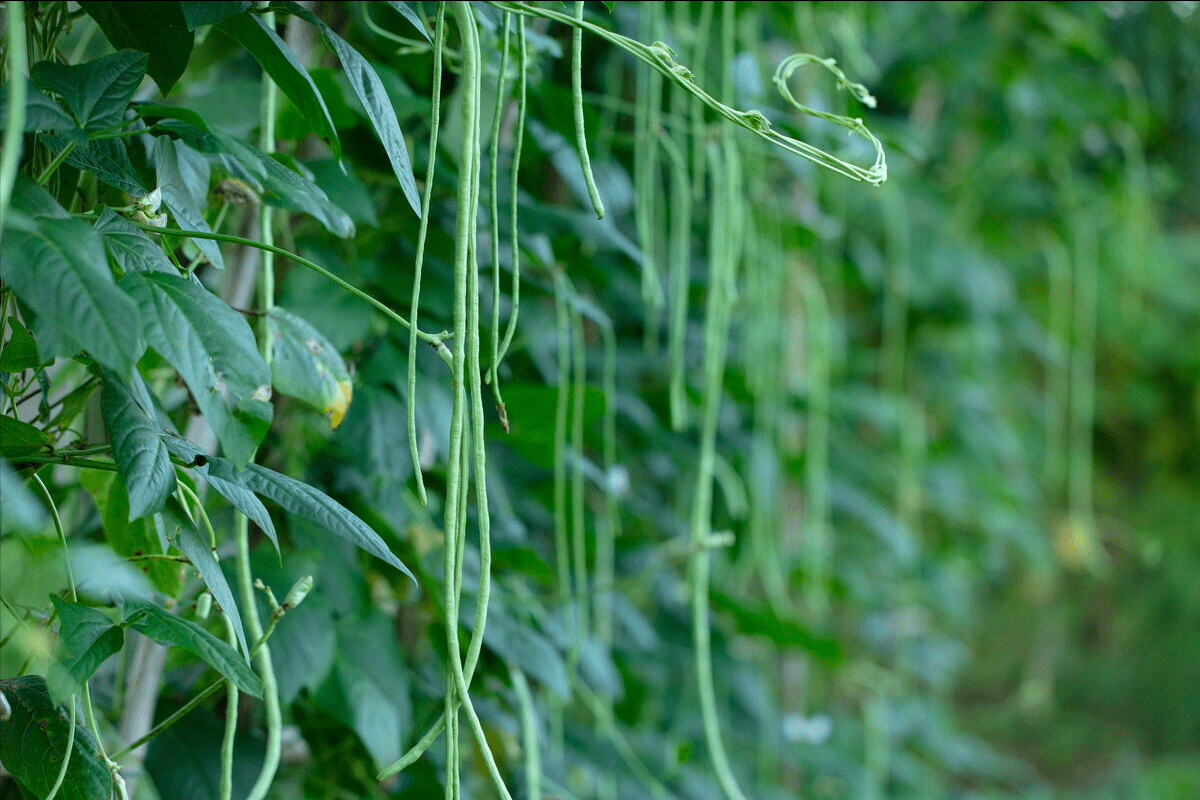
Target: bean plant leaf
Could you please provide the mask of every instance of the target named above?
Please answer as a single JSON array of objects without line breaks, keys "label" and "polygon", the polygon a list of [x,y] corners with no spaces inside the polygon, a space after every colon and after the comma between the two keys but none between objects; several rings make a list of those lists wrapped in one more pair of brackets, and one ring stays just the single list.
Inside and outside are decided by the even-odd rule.
[{"label": "bean plant leaf", "polygon": [[80,7],[93,18],[114,48],[130,48],[148,53],[147,73],[156,82],[163,95],[168,94],[186,68],[194,43],[194,34],[188,25],[180,2],[164,2],[160,1],[136,3],[87,0],[81,0]]},{"label": "bean plant leaf", "polygon": [[196,472],[203,476],[215,490],[252,521],[267,535],[278,553],[279,549],[277,534],[269,513],[266,508],[254,493],[246,487],[241,474],[228,460],[217,457],[209,457],[204,465],[195,468]]},{"label": "bean plant leaf", "polygon": [[210,546],[200,538],[191,519],[187,517],[175,501],[171,501],[165,506],[161,516],[169,539],[188,559],[197,570],[216,602],[232,619],[237,637],[244,653],[249,659],[249,648],[245,635],[239,609],[233,594]]},{"label": "bean plant leaf", "polygon": [[311,77],[287,44],[255,14],[241,13],[226,18],[217,27],[247,49],[309,122],[314,133],[330,147],[336,157],[341,157],[341,146],[326,104]]},{"label": "bean plant leaf", "polygon": [[60,95],[80,126],[91,134],[119,124],[131,98],[146,73],[149,58],[147,53],[132,49],[123,49],[81,65],[67,65],[49,61],[38,62],[30,69],[30,79],[42,89]]},{"label": "bean plant leaf", "polygon": [[242,691],[256,697],[262,697],[262,682],[242,657],[229,645],[195,623],[171,613],[153,603],[137,600],[125,602],[123,624],[162,644],[179,646],[194,654],[226,678],[232,681]]},{"label": "bean plant leaf", "polygon": [[61,703],[77,692],[105,660],[124,646],[124,630],[99,610],[52,596],[52,600],[59,617],[59,630],[56,657],[48,669],[47,686],[52,702]]},{"label": "bean plant leaf", "polygon": [[421,203],[407,149],[396,115],[382,82],[370,63],[355,49],[339,36],[325,23],[313,14],[291,1],[278,4],[317,27],[328,45],[336,52],[343,66],[346,77],[362,103],[371,122],[379,135],[397,178],[408,202],[419,218],[421,214]]},{"label": "bean plant leaf", "polygon": [[387,4],[407,19],[418,31],[426,40],[432,42],[430,35],[423,22],[407,2],[403,2],[403,0],[386,0]]},{"label": "bean plant leaf", "polygon": [[192,30],[205,25],[215,25],[235,14],[245,11],[250,8],[251,2],[244,0],[229,2],[221,0],[186,0],[180,3],[188,30]]},{"label": "bean plant leaf", "polygon": [[256,464],[249,464],[243,474],[246,486],[257,493],[274,501],[286,511],[317,523],[333,534],[349,541],[400,570],[415,582],[415,578],[409,570],[390,550],[380,537],[366,524],[342,505],[315,488],[282,474]]},{"label": "bean plant leaf", "polygon": [[19,372],[23,370],[39,366],[42,362],[38,354],[36,343],[24,325],[14,316],[9,316],[8,321],[9,337],[0,356],[0,372]]},{"label": "bean plant leaf", "polygon": [[42,529],[47,524],[47,518],[44,508],[17,473],[4,458],[0,458],[0,497],[4,498],[0,505],[0,526],[6,534],[13,532],[34,532]]},{"label": "bean plant leaf", "polygon": [[124,377],[131,375],[136,362],[145,349],[138,331],[140,318],[137,305],[114,284],[101,239],[89,225],[81,220],[40,217],[33,219],[10,213],[0,250],[0,273],[3,279],[55,334],[87,351],[100,363]]},{"label": "bean plant leaf", "polygon": [[252,332],[241,316],[206,289],[182,277],[157,273],[130,273],[119,284],[133,297],[141,311],[144,322],[144,335],[152,348],[180,373],[231,460],[239,467],[249,461],[266,432],[273,414],[270,402],[270,371],[257,350]]},{"label": "bean plant leaf", "polygon": [[334,429],[340,424],[351,401],[352,389],[349,373],[342,358],[325,337],[305,320],[280,306],[271,308],[268,319],[269,334],[272,338],[274,359],[271,365],[274,388],[283,394],[302,400],[329,415]]},{"label": "bean plant leaf", "polygon": [[123,272],[132,272],[155,271],[178,275],[178,271],[165,254],[161,246],[127,220],[116,213],[110,207],[105,207],[93,228],[101,235],[112,263]]},{"label": "bean plant leaf", "polygon": [[[150,409],[143,408],[127,385],[111,372],[104,370],[102,374],[101,410],[117,466],[128,493],[130,521],[158,512],[176,487],[176,476],[166,448],[159,435],[159,427]],[[134,380],[141,381],[141,376],[135,373]]]},{"label": "bean plant leaf", "polygon": [[[181,144],[178,148],[169,137],[159,137],[156,141],[154,150],[156,171],[158,176],[158,187],[161,191],[162,201],[180,226],[193,231],[212,232],[189,187],[197,185],[197,180],[187,181],[182,172],[188,165],[186,153],[195,153]],[[196,238],[193,242],[215,268],[224,270],[224,262],[217,241]],[[202,189],[207,195],[207,173]]]},{"label": "bean plant leaf", "polygon": [[5,415],[0,415],[0,454],[7,458],[34,453],[51,444],[53,440],[49,435],[40,429],[30,424]]},{"label": "bean plant leaf", "polygon": [[208,125],[190,111],[163,106],[143,107],[143,112],[168,117],[170,121],[158,124],[156,129],[179,137],[190,146],[202,152],[220,154],[227,169],[251,185],[269,203],[307,213],[317,219],[332,233],[343,238],[353,236],[355,228],[349,215],[329,199],[328,195],[307,176],[301,174],[250,144]]},{"label": "bean plant leaf", "polygon": [[[66,755],[71,723],[67,711],[51,702],[44,678],[35,674],[0,680],[0,689],[11,710],[11,716],[0,725],[0,760],[17,781],[36,797],[46,797],[55,783]],[[85,715],[77,713],[74,740],[66,773],[57,795],[58,800],[91,800],[110,796],[112,789],[112,777],[101,756],[97,744],[86,727]]]},{"label": "bean plant leaf", "polygon": [[[65,159],[66,163],[79,169],[94,173],[97,178],[114,187],[135,196],[144,196],[147,192],[144,181],[133,165],[126,148],[117,138],[108,139],[92,139],[70,150]],[[43,137],[49,146],[60,153],[69,145],[71,140],[67,136],[56,134],[48,134]]]},{"label": "bean plant leaf", "polygon": [[[38,89],[36,85],[27,79],[24,126],[24,132],[45,131],[56,131],[75,134],[71,137],[78,144],[86,140],[86,136],[69,113],[65,110],[53,99]],[[7,119],[8,85],[4,84],[0,89],[0,119]]]}]

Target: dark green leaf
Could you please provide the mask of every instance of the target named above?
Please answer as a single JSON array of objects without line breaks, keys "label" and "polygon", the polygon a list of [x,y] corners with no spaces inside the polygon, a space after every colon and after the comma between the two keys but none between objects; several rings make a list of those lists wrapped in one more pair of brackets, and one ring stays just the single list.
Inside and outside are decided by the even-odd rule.
[{"label": "dark green leaf", "polygon": [[350,403],[352,392],[349,373],[340,355],[322,334],[304,320],[280,306],[271,308],[268,322],[273,348],[272,376],[276,390],[286,395],[297,398],[330,415],[334,428],[340,423]]},{"label": "dark green leaf", "polygon": [[[11,708],[11,717],[0,724],[0,762],[34,797],[46,797],[56,781],[66,755],[71,722],[67,712],[51,702],[43,677],[34,675],[0,680],[0,689]],[[58,800],[95,800],[109,797],[112,791],[112,778],[100,755],[98,746],[86,728],[85,715],[77,711],[74,740],[66,775],[57,795]]]},{"label": "dark green leaf", "polygon": [[[145,762],[146,770],[160,798],[174,800],[221,800],[222,751],[223,725],[207,708],[191,711],[184,723],[172,726],[151,741]],[[232,798],[250,797],[264,759],[265,749],[262,738],[240,732],[231,756]]]},{"label": "dark green leaf", "polygon": [[743,598],[735,598],[714,589],[709,592],[713,609],[730,614],[735,620],[739,631],[745,634],[765,636],[780,647],[797,647],[806,650],[824,662],[834,663],[841,659],[841,646],[837,640],[815,634],[795,620],[779,617],[766,605],[750,604]]},{"label": "dark green leaf", "polygon": [[[489,615],[484,633],[484,643],[487,648],[503,658],[516,664],[525,672],[562,698],[567,698],[570,692],[568,674],[562,653],[547,637],[529,625],[519,623],[506,613],[493,611]],[[460,620],[468,627],[474,626],[473,611],[463,607]]]},{"label": "dark green leaf", "polygon": [[100,237],[85,221],[71,219],[36,218],[16,225],[16,215],[10,215],[0,251],[3,279],[56,333],[90,353],[97,361],[123,376],[132,375],[133,366],[144,350],[144,344],[137,332],[140,320],[136,304],[114,285]]},{"label": "dark green leaf", "polygon": [[408,3],[401,0],[386,0],[387,4],[398,12],[410,22],[426,40],[432,42],[432,40],[420,17],[415,13]]},{"label": "dark green leaf", "polygon": [[144,335],[152,348],[179,372],[233,462],[240,466],[249,461],[264,436],[272,415],[272,409],[268,399],[270,391],[270,371],[257,350],[252,332],[244,320],[212,293],[182,277],[157,273],[129,273],[120,282],[138,304],[144,321]]},{"label": "dark green leaf", "polygon": [[19,372],[23,370],[37,367],[42,363],[37,351],[36,344],[30,334],[15,316],[9,316],[8,321],[9,337],[0,356],[0,372]]},{"label": "dark green leaf", "polygon": [[299,606],[287,612],[280,620],[270,640],[271,649],[280,697],[283,703],[290,704],[304,687],[314,692],[328,676],[333,665],[337,641],[332,610],[328,601],[319,593],[313,593]]},{"label": "dark green leaf", "polygon": [[194,654],[226,678],[234,682],[240,690],[256,697],[262,697],[262,687],[260,679],[234,649],[197,624],[170,613],[158,606],[144,601],[132,600],[125,603],[124,624],[163,644],[177,645]]},{"label": "dark green leaf", "polygon": [[[194,161],[191,157],[199,155],[185,145],[177,145],[167,137],[157,137],[154,150],[156,170],[163,203],[175,218],[180,227],[203,232],[212,232],[201,211],[201,204],[193,194],[193,188],[199,189],[203,196],[207,196],[208,172],[204,172],[202,176],[195,174],[197,168],[201,167],[200,161]],[[224,261],[217,241],[195,238],[194,243],[214,267],[224,270]],[[207,162],[203,162],[203,168],[207,171]],[[202,177],[203,185],[199,185]]]},{"label": "dark green leaf", "polygon": [[[119,472],[127,489],[130,521],[158,512],[176,487],[176,476],[166,448],[159,435],[159,427],[153,415],[153,408],[148,409],[139,404],[130,388],[111,372],[104,370],[102,376],[101,410]],[[135,373],[133,380],[142,381],[141,376]]]},{"label": "dark green leaf", "polygon": [[52,662],[48,672],[47,684],[52,703],[61,703],[77,692],[105,660],[124,646],[124,631],[99,610],[51,596],[59,618],[59,628],[56,661]]},{"label": "dark green leaf", "polygon": [[13,190],[11,201],[11,208],[24,213],[32,217],[49,217],[67,219],[71,216],[45,188],[23,175],[18,175]]},{"label": "dark green leaf", "polygon": [[328,532],[345,539],[399,569],[415,581],[415,577],[373,530],[348,510],[320,491],[292,478],[256,464],[249,464],[244,474],[245,485],[257,493],[278,503],[285,511],[308,519],[324,527]]},{"label": "dark green leaf", "polygon": [[[68,113],[54,100],[38,89],[32,82],[27,80],[24,131],[28,132],[41,131],[57,131],[76,134],[72,137],[78,144],[86,140],[86,136]],[[0,119],[7,119],[8,91],[10,87],[6,84],[0,87]]]},{"label": "dark green leaf", "polygon": [[165,254],[160,244],[108,207],[105,207],[93,229],[101,234],[112,262],[123,272],[157,271],[178,275],[178,271]]},{"label": "dark green leaf", "polygon": [[249,648],[244,632],[238,605],[212,550],[206,541],[202,541],[191,519],[187,517],[177,503],[172,500],[165,507],[161,516],[168,538],[189,560],[197,570],[216,602],[232,619],[237,637],[244,653],[249,657]]},{"label": "dark green leaf", "polygon": [[[65,159],[65,163],[80,169],[92,172],[101,180],[110,185],[136,197],[141,197],[148,193],[144,182],[134,167],[124,143],[119,138],[90,140],[71,150]],[[57,134],[48,134],[43,137],[48,145],[60,152],[70,143],[68,137]]]},{"label": "dark green leaf", "polygon": [[115,49],[130,48],[143,51],[149,56],[146,72],[157,83],[162,94],[168,94],[186,68],[194,43],[193,27],[188,24],[179,1],[150,0],[136,3],[88,0],[78,3],[95,21]]},{"label": "dark green leaf", "polygon": [[380,78],[366,59],[316,16],[291,1],[282,4],[291,13],[318,27],[327,43],[337,54],[343,66],[346,76],[362,103],[385,148],[395,174],[410,206],[419,217],[421,213],[421,203],[403,135],[394,111]]},{"label": "dark green leaf", "polygon": [[80,65],[67,65],[46,61],[35,64],[30,71],[30,79],[42,89],[59,94],[73,113],[80,126],[91,133],[115,126],[121,122],[130,99],[145,75],[148,62],[147,53],[125,49]]},{"label": "dark green leaf", "polygon": [[229,2],[221,0],[185,0],[181,4],[188,31],[206,25],[214,25],[235,14],[247,10],[252,4],[247,0],[237,0]]},{"label": "dark green leaf", "polygon": [[243,13],[226,18],[217,28],[229,35],[249,51],[309,122],[314,133],[333,150],[335,157],[341,157],[340,142],[324,101],[307,71],[284,41],[256,15]]},{"label": "dark green leaf", "polygon": [[275,547],[277,554],[279,550],[277,534],[268,511],[256,495],[245,486],[242,472],[235,469],[230,461],[217,457],[209,457],[204,465],[195,468],[198,473],[207,479],[213,488],[259,527],[267,536]]}]

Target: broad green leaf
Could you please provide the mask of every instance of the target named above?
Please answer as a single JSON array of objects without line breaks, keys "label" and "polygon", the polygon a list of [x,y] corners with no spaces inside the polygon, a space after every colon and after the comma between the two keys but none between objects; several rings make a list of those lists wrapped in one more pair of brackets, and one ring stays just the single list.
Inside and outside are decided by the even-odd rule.
[{"label": "broad green leaf", "polygon": [[421,202],[406,146],[396,115],[381,80],[367,60],[315,15],[293,2],[284,2],[279,4],[295,15],[318,27],[327,43],[337,54],[343,66],[347,78],[363,105],[384,146],[395,174],[410,206],[419,217],[421,213]]},{"label": "broad green leaf", "polygon": [[244,659],[229,645],[195,623],[173,614],[154,604],[143,601],[126,601],[125,606],[124,624],[160,643],[179,646],[194,654],[226,678],[234,682],[240,690],[256,697],[262,697],[261,680],[250,668]]},{"label": "broad green leaf", "polygon": [[230,2],[219,0],[185,0],[181,5],[188,30],[192,30],[205,25],[215,25],[232,15],[247,10],[252,4],[247,0],[237,0]]},{"label": "broad green leaf", "polygon": [[18,372],[39,366],[42,362],[38,354],[36,344],[31,335],[15,316],[9,316],[8,321],[8,328],[10,335],[4,346],[3,352],[0,356],[0,372]]},{"label": "broad green leaf", "polygon": [[11,202],[11,209],[22,212],[31,217],[50,217],[62,219],[67,219],[71,216],[46,189],[26,176],[18,175],[13,191]]},{"label": "broad green leaf", "polygon": [[[155,796],[164,800],[221,800],[220,788],[223,762],[222,752],[223,724],[211,711],[202,707],[191,712],[183,723],[169,727],[150,742],[145,763],[146,771],[157,792]],[[259,775],[265,754],[264,738],[239,732],[231,757],[231,797],[240,799],[250,797]],[[272,792],[272,796],[279,797],[279,792]]]},{"label": "broad green leaf", "polygon": [[370,490],[363,495],[374,500],[373,493],[388,484],[403,485],[412,475],[411,456],[407,441],[405,406],[392,391],[369,384],[361,388],[360,394],[335,439],[347,456],[347,462],[357,468],[364,475]]},{"label": "broad green leaf", "polygon": [[33,453],[51,445],[53,441],[50,436],[40,429],[30,424],[5,415],[0,415],[0,455],[9,459]]},{"label": "broad green leaf", "polygon": [[[159,435],[159,426],[152,415],[153,409],[142,408],[127,384],[105,369],[102,374],[101,410],[118,469],[128,493],[129,517],[131,521],[160,511],[168,496],[176,489],[176,476],[166,448]],[[135,372],[134,381],[142,381],[141,376]]]},{"label": "broad green leaf", "polygon": [[109,207],[105,207],[98,220],[93,227],[101,235],[112,262],[123,272],[157,271],[177,275],[178,271],[168,258],[159,244]]},{"label": "broad green leaf", "polygon": [[232,619],[237,637],[244,653],[249,659],[249,648],[244,632],[239,609],[225,576],[207,542],[202,541],[191,519],[186,516],[175,501],[170,501],[164,509],[161,515],[169,539],[189,560],[197,570],[216,602]]},{"label": "broad green leaf", "polygon": [[[119,475],[113,472],[103,472],[96,470],[83,470],[80,474],[80,482],[91,496],[99,511],[106,542],[118,556],[128,559],[143,555],[166,553],[169,548],[165,533],[160,537],[161,520],[158,516],[130,521],[127,490]],[[184,565],[171,561],[158,559],[128,562],[136,565],[151,581],[156,589],[169,596],[177,596],[183,585]]]},{"label": "broad green leaf", "polygon": [[[0,763],[35,797],[46,797],[56,781],[66,755],[71,722],[68,712],[51,701],[43,678],[35,674],[0,680],[0,690],[11,709],[11,717],[0,723]],[[77,709],[75,734],[65,778],[56,796],[56,800],[94,800],[110,797],[112,790],[112,778],[99,753],[98,746],[86,726],[86,715]]]},{"label": "broad green leaf", "polygon": [[77,692],[105,660],[124,646],[124,631],[99,610],[53,596],[51,599],[58,613],[59,623],[58,643],[55,660],[48,670],[47,685],[52,703],[61,703]]},{"label": "broad green leaf", "polygon": [[390,550],[380,537],[360,519],[331,498],[313,487],[267,468],[252,463],[248,465],[243,475],[247,487],[279,504],[285,511],[308,519],[321,525],[329,532],[347,540],[398,569],[415,581],[411,572]]},{"label": "broad green leaf", "polygon": [[338,427],[351,402],[352,388],[348,371],[342,358],[324,336],[303,319],[279,305],[271,309],[268,319],[269,334],[272,338],[274,359],[271,365],[275,389],[283,394],[302,400],[330,416],[333,427]]},{"label": "broad green leaf", "polygon": [[336,158],[341,156],[340,142],[324,101],[307,71],[284,41],[255,14],[242,13],[226,18],[216,27],[245,47],[311,124],[313,132],[330,147]]},{"label": "broad green leaf", "polygon": [[18,216],[10,214],[10,224],[0,244],[0,269],[4,280],[31,309],[60,336],[84,349],[99,362],[122,376],[131,376],[135,363],[145,349],[138,332],[140,318],[136,304],[114,284],[100,238],[87,223],[80,220],[42,217],[16,224]]},{"label": "broad green leaf", "polygon": [[30,71],[30,79],[41,88],[61,96],[81,127],[92,133],[120,124],[128,103],[146,73],[148,58],[147,53],[129,49],[124,49],[80,65],[67,65],[44,61],[34,64]]},{"label": "broad green leaf", "polygon": [[270,371],[257,350],[252,332],[241,316],[206,289],[182,277],[157,273],[129,273],[119,283],[136,300],[144,321],[144,335],[152,348],[178,371],[233,462],[240,466],[249,461],[266,432],[272,415],[270,402]]},{"label": "broad green leaf", "polygon": [[388,6],[394,9],[408,20],[426,40],[431,42],[432,40],[420,17],[416,14],[408,3],[401,0],[386,0]]},{"label": "broad green leaf", "polygon": [[[94,173],[99,179],[112,186],[137,197],[143,196],[148,193],[144,182],[134,167],[122,140],[114,138],[108,139],[93,139],[71,150],[65,159],[66,164]],[[68,137],[57,134],[48,134],[43,136],[49,146],[59,152],[69,144]]]},{"label": "broad green leaf", "polygon": [[82,0],[79,4],[95,21],[115,49],[130,48],[148,53],[147,73],[155,81],[164,96],[168,94],[186,68],[194,43],[194,36],[179,2],[166,2],[159,0],[138,3]]},{"label": "broad green leaf", "polygon": [[[86,135],[67,112],[54,100],[38,89],[32,82],[27,80],[24,132],[45,131],[57,131],[69,134],[78,144],[86,140]],[[7,119],[8,85],[0,86],[0,119]]]},{"label": "broad green leaf", "polygon": [[[212,232],[201,211],[201,205],[193,194],[193,188],[198,188],[206,197],[209,179],[206,171],[203,176],[203,186],[197,186],[200,177],[190,174],[186,178],[183,172],[191,166],[200,166],[189,162],[189,154],[195,153],[184,145],[177,146],[169,137],[158,137],[155,142],[154,155],[159,188],[162,194],[162,201],[181,228],[203,232]],[[223,270],[225,264],[217,241],[205,239],[194,239],[194,243],[215,268]]]},{"label": "broad green leaf", "polygon": [[277,534],[269,513],[257,496],[245,485],[242,472],[237,471],[229,460],[216,457],[209,457],[204,465],[195,467],[195,471],[204,477],[215,490],[252,521],[267,535],[278,553],[279,549]]},{"label": "broad green leaf", "polygon": [[[220,154],[224,164],[229,171],[252,186],[267,203],[308,213],[319,221],[332,233],[344,239],[354,234],[354,225],[348,214],[329,199],[325,192],[310,179],[253,146],[199,120],[198,126],[192,122],[177,122],[173,120],[157,124],[155,130],[179,136],[188,145],[201,152]],[[155,106],[155,114],[188,118],[196,116],[185,109],[174,110],[164,106]]]}]

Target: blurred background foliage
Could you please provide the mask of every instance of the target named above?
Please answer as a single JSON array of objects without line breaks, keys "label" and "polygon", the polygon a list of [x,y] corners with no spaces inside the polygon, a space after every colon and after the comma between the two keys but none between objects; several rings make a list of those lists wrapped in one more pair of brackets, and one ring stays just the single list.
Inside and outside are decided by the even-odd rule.
[{"label": "blurred background foliage", "polygon": [[[852,107],[824,73],[800,71],[790,85],[801,103],[859,117],[884,141],[891,176],[881,189],[851,182],[736,133],[744,167],[746,248],[733,318],[719,432],[713,530],[733,532],[734,545],[713,550],[712,629],[718,704],[736,776],[753,798],[1036,798],[1178,800],[1200,796],[1200,26],[1195,3],[736,3],[736,57],[719,57],[720,10],[699,3],[587,5],[589,19],[645,41],[665,40],[708,88],[730,81],[738,108],[759,108],[782,128],[862,163],[871,157],[836,128],[786,112],[769,79],[780,59],[797,50],[830,57],[879,99],[875,110]],[[506,660],[533,679],[549,797],[716,797],[698,710],[685,585],[698,436],[671,426],[668,314],[647,312],[637,262],[658,262],[669,307],[678,290],[666,280],[677,186],[664,155],[644,188],[635,174],[647,80],[627,56],[585,35],[584,90],[593,160],[608,215],[598,223],[588,209],[572,141],[566,29],[530,21],[529,124],[518,186],[523,279],[518,335],[500,374],[512,430],[488,426],[496,582],[484,655],[472,693],[517,796],[522,796],[520,720]],[[317,412],[281,400],[260,462],[323,487],[374,526],[418,576],[422,589],[291,520],[282,565],[264,541],[255,571],[280,597],[299,576],[314,574],[317,589],[271,638],[284,702],[304,744],[273,790],[281,797],[427,797],[441,791],[441,746],[380,788],[372,778],[436,719],[443,699],[440,514],[451,394],[441,362],[424,348],[416,398],[405,397],[407,334],[310,272],[281,268],[278,299],[340,347],[355,370],[355,400],[336,432]],[[358,230],[338,240],[308,217],[290,216],[283,242],[400,310],[409,306],[417,222],[340,70],[313,41],[309,63],[338,128],[349,169],[344,175],[285,103],[278,132]],[[614,634],[573,646],[563,626],[555,574],[556,287],[579,322],[586,368],[582,446],[566,449],[588,532],[619,523],[612,579],[587,584],[588,603],[611,596]],[[428,153],[430,55],[399,16],[376,4],[317,3],[314,10],[378,65],[422,176]],[[258,65],[216,32],[197,46],[180,88],[170,99],[236,136],[249,136],[259,112]],[[427,330],[450,326],[458,97],[452,37],[421,312]],[[698,420],[709,223],[702,147],[690,142],[688,189],[694,193],[684,346],[684,408]],[[199,771],[216,762],[222,723],[210,712],[155,740],[146,764],[163,797],[191,797],[177,754],[186,748]],[[480,4],[487,130],[499,60],[500,12]],[[403,417],[409,400],[416,404],[431,505],[416,503]],[[199,672],[169,664],[160,717],[191,695]],[[50,555],[5,545],[4,586],[34,579],[10,573]],[[690,109],[667,93],[662,128],[687,140]],[[506,220],[512,109],[502,118],[500,217]],[[603,404],[617,407],[616,466],[603,464]],[[615,333],[615,397],[601,391],[606,328]],[[253,704],[235,770],[255,771]],[[94,538],[100,521],[82,499],[64,512]],[[482,763],[473,763],[463,794],[490,796]],[[651,225],[639,231],[636,203],[650,203]],[[504,287],[512,267],[502,226]],[[631,767],[630,749],[660,787]]]}]

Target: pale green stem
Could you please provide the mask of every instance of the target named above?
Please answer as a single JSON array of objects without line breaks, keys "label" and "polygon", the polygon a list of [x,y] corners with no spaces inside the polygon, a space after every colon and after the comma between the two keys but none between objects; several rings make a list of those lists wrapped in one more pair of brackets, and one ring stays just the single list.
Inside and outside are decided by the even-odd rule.
[{"label": "pale green stem", "polygon": [[6,4],[8,22],[6,35],[8,85],[8,107],[2,146],[0,146],[0,238],[18,172],[24,129],[27,86],[26,73],[27,59],[24,14],[24,3],[19,0],[9,0]]},{"label": "pale green stem", "polygon": [[[221,769],[219,791],[220,800],[231,800],[232,793],[233,760],[235,739],[237,730],[239,697],[239,691],[235,682],[227,679],[226,684],[227,695],[225,728],[221,749]],[[223,611],[222,616],[226,626],[227,642],[236,649],[238,645],[232,618]]]},{"label": "pale green stem", "polygon": [[541,800],[542,796],[541,782],[542,778],[540,745],[538,738],[538,721],[530,687],[525,675],[515,664],[509,662],[508,667],[511,680],[517,697],[521,715],[522,735],[522,746],[524,753],[527,800]]},{"label": "pale green stem", "polygon": [[573,635],[576,623],[576,617],[567,601],[571,594],[570,552],[566,520],[567,516],[566,505],[567,491],[566,455],[568,403],[570,384],[570,319],[564,279],[557,270],[554,279],[555,299],[558,380],[555,419],[554,448],[554,503],[555,559],[560,602],[564,617],[564,626]]},{"label": "pale green stem", "polygon": [[[571,446],[573,453],[571,484],[571,529],[574,587],[576,592],[585,592],[588,582],[585,528],[585,490],[583,464],[584,456],[584,403],[587,384],[586,371],[586,358],[582,315],[575,304],[572,319],[572,364],[573,368],[571,418]],[[578,624],[574,641],[574,650],[578,652],[589,631],[588,602],[576,603]]]}]

